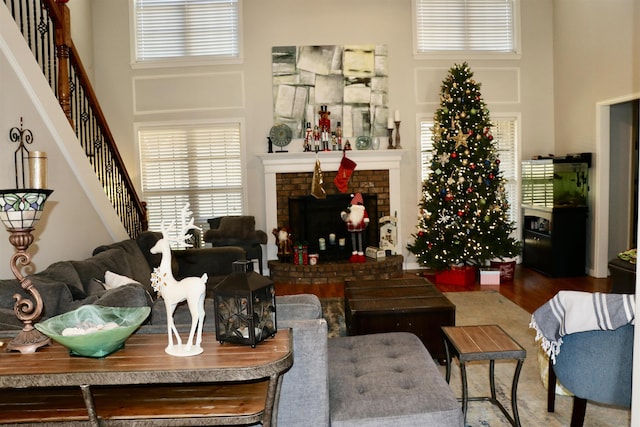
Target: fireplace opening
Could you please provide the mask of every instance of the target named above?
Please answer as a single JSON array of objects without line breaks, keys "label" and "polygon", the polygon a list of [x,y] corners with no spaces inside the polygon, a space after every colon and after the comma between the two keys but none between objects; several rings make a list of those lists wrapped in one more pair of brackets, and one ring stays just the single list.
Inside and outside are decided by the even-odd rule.
[{"label": "fireplace opening", "polygon": [[[319,239],[325,239],[327,253],[335,259],[348,258],[352,252],[351,236],[346,227],[346,223],[341,220],[340,213],[348,207],[353,197],[349,194],[327,195],[326,199],[318,199],[312,196],[289,197],[289,225],[294,243],[307,243],[310,253],[320,253]],[[379,240],[377,194],[362,194],[364,202],[370,221],[368,226],[363,234],[363,250],[368,246],[378,246]],[[345,249],[341,252],[339,246],[340,238],[345,240]],[[335,234],[335,245],[330,244],[330,234]]]}]

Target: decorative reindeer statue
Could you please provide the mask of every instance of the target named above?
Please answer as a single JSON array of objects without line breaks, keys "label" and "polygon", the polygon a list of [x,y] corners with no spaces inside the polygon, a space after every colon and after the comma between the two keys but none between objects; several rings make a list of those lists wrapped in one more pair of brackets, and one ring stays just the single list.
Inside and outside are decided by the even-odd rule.
[{"label": "decorative reindeer statue", "polygon": [[[176,237],[172,237],[170,233],[175,232],[175,221],[170,224],[167,229],[162,222],[161,227],[163,238],[157,241],[150,251],[153,254],[162,253],[162,259],[159,267],[154,269],[151,278],[152,287],[165,301],[168,332],[168,345],[165,350],[168,354],[176,356],[190,356],[200,354],[203,350],[201,346],[203,324],[205,315],[204,304],[206,284],[208,278],[206,273],[201,277],[190,277],[177,281],[173,276],[171,268],[171,249],[170,244],[174,243],[188,247],[193,246],[187,242],[193,236],[186,233],[191,229],[199,229],[194,223],[188,202],[181,211],[181,227]],[[175,325],[173,315],[177,305],[186,300],[191,314],[192,322],[189,337],[187,342],[184,346]],[[177,345],[174,346],[172,332],[177,340]],[[197,331],[195,346],[192,342]],[[187,223],[186,217],[191,217]]]}]

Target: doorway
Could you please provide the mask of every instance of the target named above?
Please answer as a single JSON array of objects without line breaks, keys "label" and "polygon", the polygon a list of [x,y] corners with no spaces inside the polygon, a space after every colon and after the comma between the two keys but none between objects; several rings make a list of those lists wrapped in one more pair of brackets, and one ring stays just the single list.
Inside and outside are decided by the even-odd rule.
[{"label": "doorway", "polygon": [[639,105],[640,95],[636,94],[631,96],[597,103],[596,120],[596,167],[595,188],[593,204],[595,214],[593,218],[593,263],[590,275],[603,278],[608,276],[608,261],[622,251],[636,246],[638,213],[638,161]]}]

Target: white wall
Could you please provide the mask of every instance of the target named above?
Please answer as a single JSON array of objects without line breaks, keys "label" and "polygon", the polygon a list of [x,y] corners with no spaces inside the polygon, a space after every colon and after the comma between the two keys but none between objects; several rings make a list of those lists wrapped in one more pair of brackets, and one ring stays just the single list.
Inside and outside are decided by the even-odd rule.
[{"label": "white wall", "polygon": [[[437,107],[440,84],[453,64],[468,58],[414,61],[412,50],[411,0],[325,0],[321,5],[307,0],[244,0],[244,64],[164,69],[133,69],[129,66],[130,54],[129,3],[125,0],[92,0],[94,35],[95,88],[129,171],[139,180],[136,149],[133,139],[133,127],[135,122],[209,118],[243,117],[246,125],[246,177],[248,192],[247,214],[255,215],[258,227],[269,231],[278,224],[265,224],[265,207],[262,166],[257,155],[267,151],[266,137],[272,124],[271,47],[285,45],[344,44],[387,44],[389,53],[389,106],[401,111],[403,121],[401,126],[402,144],[411,154],[403,159],[402,187],[409,190],[402,194],[403,211],[398,213],[404,225],[404,241],[409,241],[418,217],[419,187],[418,153],[416,121],[419,116],[431,117]],[[554,143],[552,131],[554,120],[553,111],[552,0],[522,0],[522,58],[514,60],[468,60],[478,80],[483,83],[483,94],[492,112],[513,112],[522,114],[522,156],[552,152]],[[135,107],[164,104],[164,92],[144,93],[134,86],[137,79],[173,76],[181,84],[200,73],[213,74],[210,80],[215,87],[218,76],[227,102],[221,105],[218,99],[193,99],[193,104],[204,105],[209,109],[186,111],[135,111]],[[230,94],[222,82],[229,78],[231,72],[238,83],[236,92]],[[413,258],[405,249],[404,254],[411,264]]]}]

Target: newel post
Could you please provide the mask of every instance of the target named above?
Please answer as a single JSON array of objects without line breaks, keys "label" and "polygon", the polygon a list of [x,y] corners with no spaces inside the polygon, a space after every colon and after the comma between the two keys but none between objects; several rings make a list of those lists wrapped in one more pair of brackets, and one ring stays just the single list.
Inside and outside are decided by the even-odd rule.
[{"label": "newel post", "polygon": [[58,96],[59,102],[64,112],[73,127],[71,112],[69,69],[69,56],[71,41],[70,16],[70,11],[66,4],[68,0],[55,0],[61,19],[55,30],[55,36],[56,52],[58,60]]}]

